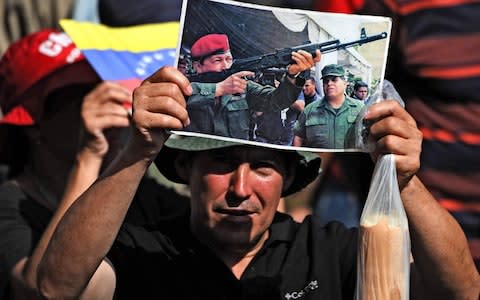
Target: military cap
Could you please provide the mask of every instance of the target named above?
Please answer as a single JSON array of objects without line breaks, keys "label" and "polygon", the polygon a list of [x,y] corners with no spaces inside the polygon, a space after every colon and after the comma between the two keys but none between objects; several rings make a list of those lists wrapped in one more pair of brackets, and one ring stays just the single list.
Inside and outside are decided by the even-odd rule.
[{"label": "military cap", "polygon": [[194,60],[198,60],[213,55],[218,54],[222,54],[227,52],[230,50],[229,43],[227,35],[223,34],[209,34],[200,38],[192,45],[191,50],[191,54]]},{"label": "military cap", "polygon": [[322,78],[328,76],[345,77],[345,71],[343,67],[337,64],[329,64],[324,67],[321,72],[322,74]]}]

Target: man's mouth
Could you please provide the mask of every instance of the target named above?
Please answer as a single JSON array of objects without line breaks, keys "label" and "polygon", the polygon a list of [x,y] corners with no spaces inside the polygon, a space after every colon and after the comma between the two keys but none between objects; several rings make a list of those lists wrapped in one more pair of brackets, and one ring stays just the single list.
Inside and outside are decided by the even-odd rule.
[{"label": "man's mouth", "polygon": [[253,212],[247,210],[241,209],[216,209],[215,212],[221,214],[232,216],[247,216],[253,214]]}]

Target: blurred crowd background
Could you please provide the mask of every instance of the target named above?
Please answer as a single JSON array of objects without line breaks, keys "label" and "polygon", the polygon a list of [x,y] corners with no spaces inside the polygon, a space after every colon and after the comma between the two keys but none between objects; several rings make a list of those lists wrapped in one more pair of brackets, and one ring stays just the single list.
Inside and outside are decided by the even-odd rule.
[{"label": "blurred crowd background", "polygon": [[[480,258],[480,176],[480,126],[478,116],[480,112],[480,102],[478,89],[480,80],[480,56],[478,52],[480,37],[480,23],[474,18],[480,14],[480,4],[475,1],[403,1],[399,0],[385,1],[351,0],[338,1],[320,0],[266,0],[262,1],[242,1],[253,3],[282,7],[353,13],[375,14],[391,16],[394,22],[393,33],[386,76],[397,88],[407,104],[407,108],[417,120],[425,138],[420,176],[438,200],[460,221],[470,240],[472,252],[476,258]],[[177,0],[0,0],[0,56],[4,53],[10,44],[29,34],[45,28],[59,28],[58,21],[65,18],[102,23],[111,26],[123,26],[179,20],[182,1]],[[334,179],[352,188],[361,202],[365,200],[372,169],[367,157],[354,157],[346,155],[331,166],[324,174],[332,174]],[[319,198],[319,191],[328,179],[323,178],[322,183],[318,182],[314,188],[306,190],[304,199]],[[286,208],[293,211],[306,203],[291,201]],[[0,165],[0,183],[5,177],[5,170]],[[348,165],[351,173],[346,174],[341,171],[343,165]]]},{"label": "blurred crowd background", "polygon": [[[165,0],[159,1],[151,0],[136,2],[122,0],[118,1],[86,0],[0,0],[0,34],[0,54],[3,54],[11,43],[28,34],[46,28],[59,28],[58,21],[63,18],[70,18],[95,22],[100,22],[100,14],[102,14],[102,23],[114,26],[129,25],[179,18],[182,0]],[[253,3],[284,7],[291,7],[308,9],[313,7],[313,0],[267,0],[265,1],[242,1]],[[162,13],[158,14],[159,10],[142,10],[146,7],[161,8]]]}]

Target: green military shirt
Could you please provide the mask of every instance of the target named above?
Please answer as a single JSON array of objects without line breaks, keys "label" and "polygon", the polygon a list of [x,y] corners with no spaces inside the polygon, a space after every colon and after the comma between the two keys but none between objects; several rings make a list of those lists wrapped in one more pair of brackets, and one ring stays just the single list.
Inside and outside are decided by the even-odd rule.
[{"label": "green military shirt", "polygon": [[364,105],[361,101],[346,96],[345,100],[341,107],[337,110],[333,108],[324,97],[319,101],[315,101],[305,107],[304,111],[300,115],[295,125],[294,131],[295,135],[303,139],[303,146],[315,148],[338,149],[348,148],[344,145],[352,143],[347,139],[354,138],[348,133],[354,129],[354,124],[358,114]]},{"label": "green military shirt", "polygon": [[187,101],[187,109],[191,123],[186,129],[187,131],[211,134],[249,140],[250,113],[254,111],[279,111],[290,106],[298,97],[303,86],[303,82],[297,82],[293,85],[288,79],[284,79],[277,89],[270,86],[264,86],[252,81],[248,81],[245,93],[238,95],[225,95],[216,99],[215,95],[216,87],[216,83],[192,83],[193,92]]}]

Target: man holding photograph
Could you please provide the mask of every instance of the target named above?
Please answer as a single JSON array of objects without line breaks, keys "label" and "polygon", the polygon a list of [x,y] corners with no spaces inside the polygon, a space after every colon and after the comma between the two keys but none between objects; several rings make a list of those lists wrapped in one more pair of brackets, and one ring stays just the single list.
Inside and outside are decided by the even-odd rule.
[{"label": "man holding photograph", "polygon": [[[280,198],[300,190],[317,177],[320,164],[318,156],[292,150],[281,150],[198,137],[169,137],[166,129],[181,129],[190,123],[184,96],[193,93],[189,81],[176,68],[164,67],[149,78],[135,91],[133,98],[132,133],[124,151],[110,167],[70,208],[59,223],[39,266],[38,282],[42,296],[49,299],[106,299],[100,295],[115,293],[115,299],[230,299],[234,300],[277,299],[353,299],[356,280],[357,231],[337,222],[321,227],[314,218],[307,218],[301,223],[296,223],[287,215],[276,212]],[[456,222],[435,200],[415,175],[419,167],[422,136],[413,118],[394,100],[373,104],[365,118],[373,123],[369,132],[375,143],[374,158],[385,153],[395,154],[399,186],[404,207],[408,217],[412,238],[411,299],[476,299],[480,278],[469,255],[465,236]],[[171,218],[164,218],[145,226],[135,226],[123,222],[143,174],[154,160],[164,175],[173,180],[189,184],[192,192],[190,212]]]},{"label": "man holding photograph", "polygon": [[[320,61],[320,50],[313,56],[308,52],[300,50],[292,53],[292,64],[288,66],[286,75],[278,87],[264,86],[246,78],[253,76],[254,72],[246,71],[238,72],[217,83],[192,83],[193,93],[187,101],[187,109],[191,122],[185,130],[193,132],[204,133],[248,140],[249,136],[250,114],[254,111],[266,112],[271,111],[280,111],[290,106],[298,97],[305,82],[301,75],[303,71],[309,70],[316,62]],[[193,61],[193,67],[198,74],[209,72],[221,72],[229,69],[233,63],[233,59],[230,49],[228,37],[224,34],[207,34],[196,41],[191,48],[191,53]]]},{"label": "man holding photograph", "polygon": [[342,66],[335,64],[326,65],[322,70],[322,74],[323,90],[325,95],[322,100],[313,102],[305,107],[304,111],[301,113],[295,126],[294,146],[302,146],[316,148],[339,149],[345,148],[348,132],[352,129],[357,116],[363,106],[363,102],[348,97],[345,92],[347,85],[345,70]]}]

